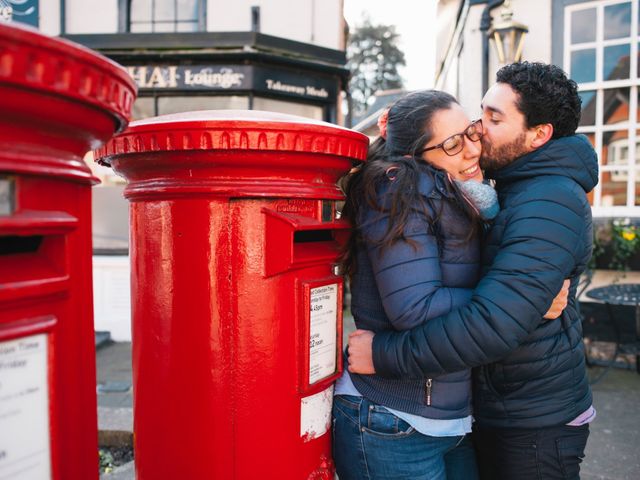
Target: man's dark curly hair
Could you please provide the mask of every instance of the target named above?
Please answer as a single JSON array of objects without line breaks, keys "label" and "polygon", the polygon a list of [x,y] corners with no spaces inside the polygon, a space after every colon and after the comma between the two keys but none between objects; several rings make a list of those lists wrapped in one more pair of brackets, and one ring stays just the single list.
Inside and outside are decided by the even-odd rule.
[{"label": "man's dark curly hair", "polygon": [[537,125],[549,123],[553,125],[553,138],[558,138],[574,134],[578,126],[581,112],[581,100],[578,94],[576,82],[568,78],[564,71],[557,66],[534,62],[520,62],[504,66],[497,73],[497,82],[508,84],[518,95],[517,107],[525,117],[527,129]]}]

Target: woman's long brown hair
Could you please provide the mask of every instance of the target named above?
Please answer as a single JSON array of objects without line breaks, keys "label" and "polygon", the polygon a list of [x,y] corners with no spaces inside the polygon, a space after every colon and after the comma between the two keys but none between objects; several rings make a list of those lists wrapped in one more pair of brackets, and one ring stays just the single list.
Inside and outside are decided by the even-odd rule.
[{"label": "woman's long brown hair", "polygon": [[[364,241],[373,241],[362,237],[362,212],[366,207],[390,218],[385,234],[376,243],[384,249],[399,240],[410,241],[403,235],[410,213],[420,210],[426,213],[432,227],[436,229],[441,212],[427,206],[427,201],[418,190],[419,177],[425,161],[417,153],[432,139],[432,119],[439,110],[448,109],[457,102],[454,97],[444,91],[426,90],[411,93],[397,101],[388,111],[387,139],[380,137],[371,144],[366,162],[355,169],[342,179],[341,185],[346,197],[342,214],[353,226],[350,236],[341,253],[340,261],[346,274],[351,275],[355,272],[355,253]],[[468,240],[476,234],[481,223],[478,213],[469,204],[455,184],[445,175],[445,185],[462,210],[472,222]],[[380,188],[388,181],[398,182],[389,197],[382,202],[380,198]]]}]

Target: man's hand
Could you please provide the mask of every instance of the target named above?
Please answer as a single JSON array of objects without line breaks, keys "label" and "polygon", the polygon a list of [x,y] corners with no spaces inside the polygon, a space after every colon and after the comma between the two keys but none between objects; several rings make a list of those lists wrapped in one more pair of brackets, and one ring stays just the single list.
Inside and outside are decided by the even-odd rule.
[{"label": "man's hand", "polygon": [[563,282],[563,285],[560,291],[553,301],[552,305],[548,311],[544,316],[545,319],[551,320],[560,317],[563,311],[566,307],[568,302],[568,295],[569,291],[570,281],[571,280],[567,279]]},{"label": "man's hand", "polygon": [[364,330],[357,330],[349,335],[348,350],[349,355],[348,360],[348,368],[349,372],[363,374],[375,374],[375,369],[373,364],[372,351],[372,345],[374,334],[373,332]]}]

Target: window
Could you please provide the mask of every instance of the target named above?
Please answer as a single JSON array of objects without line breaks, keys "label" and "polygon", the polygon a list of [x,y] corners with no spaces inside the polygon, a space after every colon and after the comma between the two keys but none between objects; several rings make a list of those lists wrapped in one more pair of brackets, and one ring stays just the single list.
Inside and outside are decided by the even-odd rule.
[{"label": "window", "polygon": [[[608,165],[614,166],[616,165],[627,166],[629,163],[629,146],[626,137],[619,140],[615,140],[608,145],[606,156]],[[610,181],[615,182],[627,182],[628,178],[628,174],[626,169],[622,169],[618,170],[610,170]],[[636,163],[638,160],[639,151],[638,146],[638,140],[636,140]]]},{"label": "window", "polygon": [[640,205],[640,140],[637,111],[640,81],[638,55],[639,0],[606,0],[578,3],[565,7],[564,45],[564,68],[578,84],[582,103],[582,115],[578,131],[588,136],[596,148],[600,163],[600,181],[593,194],[593,211],[595,216],[637,216]]},{"label": "window", "polygon": [[225,109],[244,110],[248,109],[249,103],[248,97],[243,96],[163,96],[158,98],[158,115],[186,112],[200,110],[220,110]]},{"label": "window", "polygon": [[156,32],[193,32],[205,30],[204,14],[205,0],[131,0],[129,6],[129,31],[133,33]]},{"label": "window", "polygon": [[[250,97],[246,95],[173,95],[169,96],[162,95],[157,97],[147,96],[138,97],[133,106],[132,120],[140,120],[154,116],[200,110],[223,110],[227,109],[238,110],[250,110]],[[317,120],[324,120],[325,108],[319,105],[273,99],[255,96],[253,100],[253,110],[262,110],[289,114]]]},{"label": "window", "polygon": [[297,102],[293,102],[260,97],[255,97],[253,103],[253,109],[290,114],[317,120],[323,120],[323,107]]}]

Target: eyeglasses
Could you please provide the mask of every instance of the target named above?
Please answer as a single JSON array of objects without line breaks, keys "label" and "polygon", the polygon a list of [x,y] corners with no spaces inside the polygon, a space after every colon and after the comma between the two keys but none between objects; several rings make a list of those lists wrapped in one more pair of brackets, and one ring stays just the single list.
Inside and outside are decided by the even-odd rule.
[{"label": "eyeglasses", "polygon": [[461,152],[464,146],[464,139],[465,135],[470,141],[477,142],[483,137],[483,129],[482,120],[479,119],[474,121],[462,132],[452,135],[439,144],[434,146],[428,147],[418,152],[419,154],[439,148],[441,148],[447,156],[453,156]]}]

